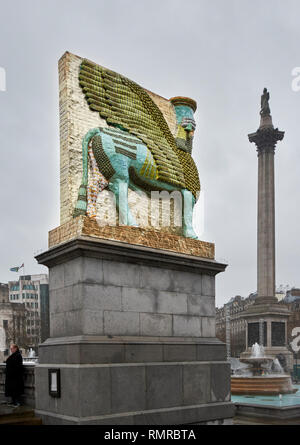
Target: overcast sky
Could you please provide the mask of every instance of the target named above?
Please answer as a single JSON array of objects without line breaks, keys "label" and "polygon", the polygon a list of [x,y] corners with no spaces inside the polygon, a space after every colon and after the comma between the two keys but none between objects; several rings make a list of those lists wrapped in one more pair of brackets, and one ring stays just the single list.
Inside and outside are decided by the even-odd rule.
[{"label": "overcast sky", "polygon": [[276,172],[276,214],[277,284],[300,286],[299,270],[300,262],[299,219],[300,177],[299,173],[300,151],[300,93],[292,91],[292,69],[300,65],[300,0],[30,0],[0,1],[0,66],[6,70],[7,90],[0,93],[0,173],[1,183],[0,282],[16,279],[18,275],[8,270],[25,262],[25,273],[41,273],[48,270],[35,262],[34,253],[47,249],[47,232],[59,225],[59,138],[57,61],[66,50],[121,73],[147,88],[167,98],[178,95],[190,96],[199,103],[196,115],[197,126],[193,154],[200,172],[200,178],[205,197],[205,227],[201,238],[216,243],[216,257],[230,264],[225,273],[218,275],[216,290],[218,306],[239,293],[244,297],[256,289],[256,226],[257,158],[254,145],[248,143],[247,134],[256,131],[259,124],[260,96],[265,85],[271,92],[270,104],[274,125],[286,131],[284,140],[278,144],[275,158]]}]

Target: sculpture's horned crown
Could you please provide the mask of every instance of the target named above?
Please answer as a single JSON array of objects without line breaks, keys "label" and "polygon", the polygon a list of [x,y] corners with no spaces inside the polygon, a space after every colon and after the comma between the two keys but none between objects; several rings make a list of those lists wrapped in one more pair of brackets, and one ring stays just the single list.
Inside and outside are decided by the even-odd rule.
[{"label": "sculpture's horned crown", "polygon": [[196,101],[188,97],[178,96],[177,96],[169,99],[171,103],[175,106],[180,106],[180,105],[184,106],[188,106],[192,108],[194,112],[195,112],[197,108],[197,104]]}]

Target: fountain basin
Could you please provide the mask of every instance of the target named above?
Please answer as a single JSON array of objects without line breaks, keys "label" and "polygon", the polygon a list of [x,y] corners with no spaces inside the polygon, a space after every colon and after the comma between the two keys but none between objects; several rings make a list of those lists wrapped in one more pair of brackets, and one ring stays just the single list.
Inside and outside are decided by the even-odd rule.
[{"label": "fountain basin", "polygon": [[269,365],[273,362],[273,358],[269,356],[266,356],[262,357],[258,357],[240,358],[241,363],[246,363],[251,365],[252,366],[251,370],[253,374],[253,376],[262,376],[264,370],[262,366],[263,365]]},{"label": "fountain basin", "polygon": [[233,376],[231,378],[231,391],[232,395],[269,395],[290,394],[295,393],[298,389],[293,387],[290,375],[280,375],[276,376],[272,375],[267,375],[265,376],[251,376],[253,377]]}]

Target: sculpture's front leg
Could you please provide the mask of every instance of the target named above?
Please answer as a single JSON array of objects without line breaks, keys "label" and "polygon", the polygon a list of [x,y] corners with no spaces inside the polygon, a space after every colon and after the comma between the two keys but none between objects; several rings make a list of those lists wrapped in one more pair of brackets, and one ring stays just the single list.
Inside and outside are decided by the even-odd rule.
[{"label": "sculpture's front leg", "polygon": [[128,203],[128,181],[120,179],[121,178],[116,178],[109,183],[109,189],[114,193],[119,214],[119,224],[133,226],[137,226],[136,222],[130,211]]},{"label": "sculpture's front leg", "polygon": [[183,234],[184,236],[189,238],[198,239],[198,238],[193,228],[193,210],[195,203],[195,199],[192,193],[189,191],[185,189],[186,190],[182,190],[183,202],[183,213],[182,218],[183,230]]}]

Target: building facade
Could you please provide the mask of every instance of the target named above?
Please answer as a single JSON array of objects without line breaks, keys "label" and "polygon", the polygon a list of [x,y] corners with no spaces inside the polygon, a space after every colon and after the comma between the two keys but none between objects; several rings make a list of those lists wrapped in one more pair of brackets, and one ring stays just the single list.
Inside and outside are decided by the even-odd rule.
[{"label": "building facade", "polygon": [[8,284],[2,283],[0,283],[0,303],[8,303],[9,301],[9,291]]},{"label": "building facade", "polygon": [[26,275],[20,276],[18,281],[11,281],[8,283],[9,289],[9,302],[15,305],[24,304],[26,309],[26,331],[29,341],[29,347],[36,348],[38,345],[49,337],[49,293],[48,274],[41,274],[39,275]]},{"label": "building facade", "polygon": [[238,357],[245,350],[246,340],[246,322],[241,315],[251,305],[255,302],[256,294],[250,294],[248,298],[244,299],[240,296],[232,297],[229,302],[222,307],[216,309],[216,336],[222,341],[226,342],[226,328],[228,322],[230,326],[229,330],[230,332],[230,355],[233,357]]},{"label": "building facade", "polygon": [[26,309],[23,303],[16,305],[12,304],[9,299],[9,288],[8,284],[0,283],[0,362],[3,362],[9,354],[9,348],[11,343],[17,343],[22,349],[26,349],[28,346],[28,339],[26,329]]}]

